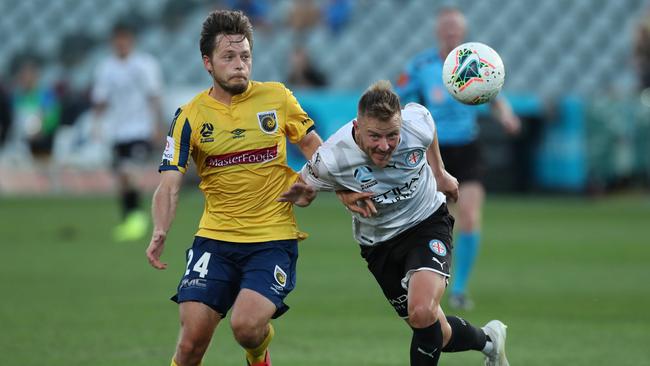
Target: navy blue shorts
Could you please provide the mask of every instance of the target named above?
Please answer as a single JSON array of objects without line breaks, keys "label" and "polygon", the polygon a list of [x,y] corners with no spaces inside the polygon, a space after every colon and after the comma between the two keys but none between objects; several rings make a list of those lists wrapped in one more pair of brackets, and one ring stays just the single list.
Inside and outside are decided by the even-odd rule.
[{"label": "navy blue shorts", "polygon": [[180,282],[176,294],[171,299],[176,302],[195,301],[206,304],[224,317],[232,306],[240,290],[244,288],[255,291],[267,298],[276,306],[275,319],[290,309],[284,302],[284,298],[294,289],[296,281],[296,264],[298,256],[297,240],[283,240],[255,243],[233,243],[196,236],[192,248],[187,250],[187,264],[185,273]]}]

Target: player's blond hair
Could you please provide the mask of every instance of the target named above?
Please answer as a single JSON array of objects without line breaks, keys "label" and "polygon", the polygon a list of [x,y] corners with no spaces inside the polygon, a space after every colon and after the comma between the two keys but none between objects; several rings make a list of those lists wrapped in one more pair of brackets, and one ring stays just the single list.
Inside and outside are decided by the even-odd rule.
[{"label": "player's blond hair", "polygon": [[358,105],[358,116],[361,118],[371,117],[383,121],[390,120],[396,113],[400,113],[400,101],[398,95],[393,91],[391,82],[387,80],[380,80],[371,85],[364,93],[360,99]]}]

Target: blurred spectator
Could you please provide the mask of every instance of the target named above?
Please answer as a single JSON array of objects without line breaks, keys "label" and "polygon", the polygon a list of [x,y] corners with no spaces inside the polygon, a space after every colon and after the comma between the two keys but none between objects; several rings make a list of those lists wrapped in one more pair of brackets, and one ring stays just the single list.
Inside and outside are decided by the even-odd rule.
[{"label": "blurred spectator", "polygon": [[324,12],[324,16],[326,23],[333,34],[337,35],[341,32],[348,22],[350,18],[352,9],[352,4],[350,0],[329,0],[329,1],[325,8]]},{"label": "blurred spectator", "polygon": [[42,85],[40,81],[41,62],[40,58],[32,54],[23,54],[16,56],[11,65],[11,73],[14,77],[13,89],[11,93],[11,124],[9,142],[13,144],[14,153],[20,154],[31,151],[31,156],[40,160],[48,160],[52,151],[54,135],[60,121],[60,106],[53,89]]},{"label": "blurred spectator", "polygon": [[98,127],[102,119],[113,144],[113,167],[118,182],[123,216],[123,222],[115,228],[114,237],[116,241],[126,241],[142,239],[147,233],[149,216],[142,209],[137,179],[146,165],[150,168],[149,160],[152,149],[152,141],[163,139],[160,133],[162,122],[161,102],[162,80],[160,66],[152,56],[135,51],[135,36],[133,26],[129,23],[119,23],[114,27],[111,41],[114,52],[98,66],[91,95]]},{"label": "blurred spectator", "polygon": [[63,38],[59,51],[60,68],[58,78],[56,85],[56,90],[61,106],[61,125],[70,125],[74,124],[81,114],[90,108],[89,89],[91,74],[91,70],[84,65],[84,61],[88,55],[88,51],[95,46],[94,42],[90,36],[83,34],[67,34]]},{"label": "blurred spectator", "polygon": [[294,48],[290,57],[290,69],[287,81],[291,88],[315,88],[327,86],[327,79],[324,73],[317,69],[311,60],[307,51],[304,47],[298,46]]},{"label": "blurred spectator", "polygon": [[294,0],[288,14],[287,22],[290,27],[297,32],[302,32],[310,30],[320,22],[321,14],[320,10],[313,0]]},{"label": "blurred spectator", "polygon": [[9,95],[5,89],[4,85],[0,84],[0,151],[2,151],[2,148],[7,138],[10,125],[11,121],[11,111]]},{"label": "blurred spectator", "polygon": [[639,76],[640,90],[644,90],[650,88],[650,8],[641,20],[637,28],[636,33],[634,49],[635,62]]},{"label": "blurred spectator", "polygon": [[226,0],[226,6],[231,9],[241,10],[250,20],[255,27],[259,27],[266,28],[271,26],[268,20],[268,16],[270,7],[267,0]]}]

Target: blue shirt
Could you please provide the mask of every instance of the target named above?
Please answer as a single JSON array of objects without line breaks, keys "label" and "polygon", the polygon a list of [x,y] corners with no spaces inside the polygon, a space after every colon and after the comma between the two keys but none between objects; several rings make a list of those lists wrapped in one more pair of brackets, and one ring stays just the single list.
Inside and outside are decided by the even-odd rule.
[{"label": "blue shirt", "polygon": [[398,80],[396,90],[402,100],[403,104],[412,101],[422,104],[429,109],[435,121],[440,145],[466,145],[476,139],[478,135],[477,112],[476,107],[463,104],[454,99],[447,91],[442,79],[443,62],[437,49],[433,48],[424,51],[413,57]]}]

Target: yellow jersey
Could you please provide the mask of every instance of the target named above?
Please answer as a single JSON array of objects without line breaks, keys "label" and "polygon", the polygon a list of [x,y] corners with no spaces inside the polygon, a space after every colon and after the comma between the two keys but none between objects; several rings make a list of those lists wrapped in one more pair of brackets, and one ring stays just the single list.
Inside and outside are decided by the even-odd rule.
[{"label": "yellow jersey", "polygon": [[246,91],[233,97],[230,105],[226,105],[209,96],[210,89],[203,91],[187,104],[178,109],[171,125],[159,170],[177,170],[185,174],[190,156],[196,165],[200,181],[199,186],[205,197],[205,207],[196,235],[223,241],[248,243],[290,239],[302,239],[306,236],[297,229],[292,204],[276,201],[300,176],[287,165],[286,139],[295,144],[314,128],[314,123],[303,110],[290,90],[280,83],[251,81]]}]

